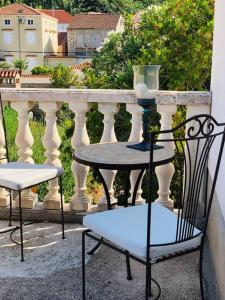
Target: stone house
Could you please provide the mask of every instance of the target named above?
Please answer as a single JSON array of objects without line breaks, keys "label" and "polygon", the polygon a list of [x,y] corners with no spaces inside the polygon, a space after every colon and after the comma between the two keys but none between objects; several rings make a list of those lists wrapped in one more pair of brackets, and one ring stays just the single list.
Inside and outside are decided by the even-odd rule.
[{"label": "stone house", "polygon": [[97,49],[102,46],[102,45],[110,32],[122,32],[124,29],[124,20],[122,16],[114,14],[102,13],[82,13],[74,16],[73,19],[68,28],[67,36],[68,42],[68,49],[69,55],[74,56],[92,57]]}]

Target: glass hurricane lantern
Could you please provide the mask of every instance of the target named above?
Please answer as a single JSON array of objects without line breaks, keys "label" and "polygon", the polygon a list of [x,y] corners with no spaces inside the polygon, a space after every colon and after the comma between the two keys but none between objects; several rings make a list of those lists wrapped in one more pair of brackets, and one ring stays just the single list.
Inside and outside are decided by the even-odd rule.
[{"label": "glass hurricane lantern", "polygon": [[[127,146],[127,147],[141,151],[149,151],[150,147],[150,143],[149,140],[150,136],[149,134],[151,109],[155,102],[156,95],[159,88],[159,75],[160,65],[137,65],[133,66],[134,76],[134,90],[137,96],[137,103],[143,107],[142,124],[143,128],[143,132],[142,136],[144,140],[138,144]],[[162,146],[154,145],[154,149],[162,148]]]}]

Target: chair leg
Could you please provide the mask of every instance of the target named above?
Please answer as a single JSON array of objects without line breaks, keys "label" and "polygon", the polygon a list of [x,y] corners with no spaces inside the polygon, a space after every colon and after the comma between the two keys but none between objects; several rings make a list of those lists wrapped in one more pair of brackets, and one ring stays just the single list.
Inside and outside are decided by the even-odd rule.
[{"label": "chair leg", "polygon": [[204,293],[203,278],[203,250],[204,246],[202,245],[200,249],[199,267],[199,272],[200,282],[200,286],[201,296],[202,300],[204,300]]},{"label": "chair leg", "polygon": [[145,291],[145,300],[148,300],[149,299],[149,295],[153,295],[151,293],[151,264],[147,262],[146,263],[146,276]]},{"label": "chair leg", "polygon": [[86,283],[85,268],[85,232],[82,232],[82,299],[85,300],[86,298],[85,287]]},{"label": "chair leg", "polygon": [[130,252],[126,251],[126,261],[127,275],[127,280],[132,280],[131,270],[130,265],[130,260],[129,253]]},{"label": "chair leg", "polygon": [[94,255],[98,248],[102,245],[103,239],[102,237],[99,242],[98,240],[98,243],[88,252],[86,253],[89,255]]},{"label": "chair leg", "polygon": [[61,216],[62,232],[62,239],[65,239],[64,224],[64,216],[63,201],[63,192],[62,183],[62,179],[60,175],[59,179],[60,185],[60,192],[61,208]]},{"label": "chair leg", "polygon": [[12,191],[11,190],[9,191],[10,203],[9,218],[9,226],[12,226]]},{"label": "chair leg", "polygon": [[19,191],[19,210],[20,226],[20,236],[21,242],[20,240],[21,252],[21,259],[22,263],[24,261],[23,246],[23,227],[22,214],[22,210],[21,191]]}]

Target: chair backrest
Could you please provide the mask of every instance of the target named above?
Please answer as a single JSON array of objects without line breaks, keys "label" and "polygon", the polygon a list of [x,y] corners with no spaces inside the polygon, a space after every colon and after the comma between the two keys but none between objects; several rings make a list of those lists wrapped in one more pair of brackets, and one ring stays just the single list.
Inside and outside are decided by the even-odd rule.
[{"label": "chair backrest", "polygon": [[[208,222],[214,192],[225,141],[225,123],[218,123],[212,116],[205,114],[201,114],[188,119],[173,129],[164,131],[154,132],[150,133],[150,144],[149,193],[149,199],[152,199],[152,179],[154,172],[154,166],[153,162],[154,154],[157,149],[153,151],[153,146],[156,142],[163,146],[174,147],[175,157],[174,162],[175,166],[176,188],[176,206],[178,210],[177,226],[176,231],[176,238],[174,243],[178,243],[187,240],[191,239],[196,236],[195,226],[205,235],[206,229]],[[214,156],[216,167],[210,188],[204,185],[205,180],[209,154],[213,144],[217,147]],[[151,201],[148,201],[148,223],[147,244],[150,245],[151,206]],[[204,203],[204,212],[203,219],[200,226],[198,212],[202,203]],[[203,185],[205,190],[208,190],[208,196],[204,196],[202,189]],[[214,142],[218,140],[216,144]]]},{"label": "chair backrest", "polygon": [[4,144],[2,144],[2,147],[5,148],[5,155],[3,152],[0,158],[0,161],[6,159],[9,163],[9,154],[8,143],[7,139],[6,126],[4,114],[4,109],[2,97],[1,92],[0,95],[0,134],[3,139]]}]

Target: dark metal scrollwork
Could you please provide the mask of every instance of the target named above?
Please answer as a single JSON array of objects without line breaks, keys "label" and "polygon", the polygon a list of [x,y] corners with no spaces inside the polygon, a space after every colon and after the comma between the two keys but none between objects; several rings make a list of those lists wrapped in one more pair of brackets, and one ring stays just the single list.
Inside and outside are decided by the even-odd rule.
[{"label": "dark metal scrollwork", "polygon": [[215,129],[215,125],[218,125],[211,116],[207,115],[203,115],[205,116],[197,116],[192,118],[192,121],[196,122],[191,126],[188,128],[187,133],[187,137],[190,138],[195,138],[199,136],[207,137],[213,133]]}]

